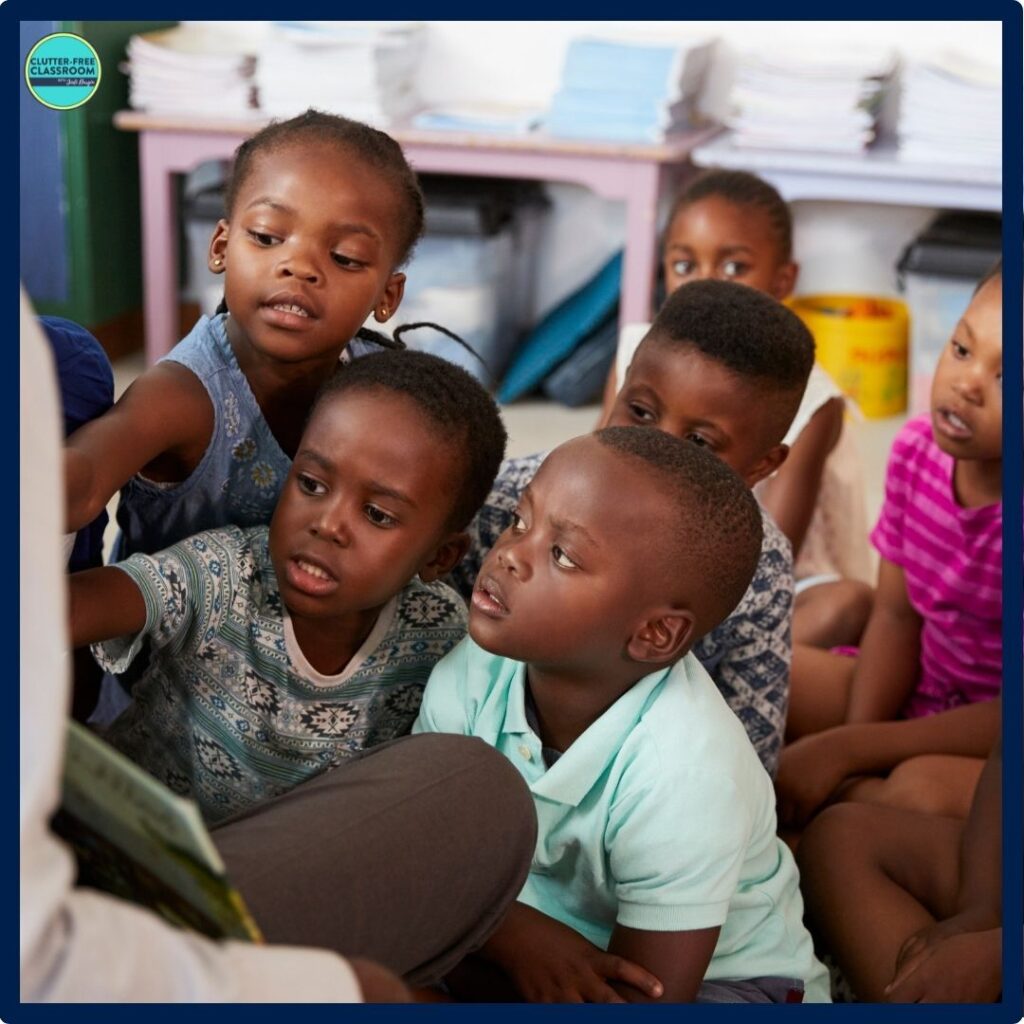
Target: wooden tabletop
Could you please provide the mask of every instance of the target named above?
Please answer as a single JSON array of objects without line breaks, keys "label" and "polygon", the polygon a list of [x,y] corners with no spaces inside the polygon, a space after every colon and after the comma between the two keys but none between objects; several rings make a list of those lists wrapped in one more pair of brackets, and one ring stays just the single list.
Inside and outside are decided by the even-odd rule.
[{"label": "wooden tabletop", "polygon": [[[616,158],[661,163],[672,163],[684,160],[693,148],[709,140],[722,129],[716,123],[672,135],[660,144],[615,143],[550,137],[538,131],[509,136],[504,134],[430,131],[403,125],[393,126],[386,131],[401,144],[455,148],[466,148]],[[122,131],[182,132],[196,134],[231,134],[243,138],[255,133],[271,120],[258,111],[252,117],[223,119],[197,115],[152,114],[135,110],[123,110],[114,114],[113,124]]]}]

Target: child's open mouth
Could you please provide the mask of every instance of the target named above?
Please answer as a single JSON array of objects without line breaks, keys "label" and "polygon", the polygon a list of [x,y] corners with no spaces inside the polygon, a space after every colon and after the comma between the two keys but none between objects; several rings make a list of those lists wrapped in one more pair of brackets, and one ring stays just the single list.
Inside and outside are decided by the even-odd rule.
[{"label": "child's open mouth", "polygon": [[492,579],[478,579],[477,584],[473,591],[471,602],[474,608],[490,617],[499,617],[507,615],[509,610],[497,585]]},{"label": "child's open mouth", "polygon": [[287,561],[286,568],[287,581],[296,589],[311,596],[325,596],[338,588],[338,580],[327,570],[323,566],[297,555]]},{"label": "child's open mouth", "polygon": [[969,440],[973,435],[973,429],[965,420],[952,410],[940,407],[935,418],[937,427],[942,434],[954,440]]},{"label": "child's open mouth", "polygon": [[262,304],[261,309],[263,318],[274,326],[295,329],[305,327],[317,319],[317,310],[299,294],[278,293]]}]

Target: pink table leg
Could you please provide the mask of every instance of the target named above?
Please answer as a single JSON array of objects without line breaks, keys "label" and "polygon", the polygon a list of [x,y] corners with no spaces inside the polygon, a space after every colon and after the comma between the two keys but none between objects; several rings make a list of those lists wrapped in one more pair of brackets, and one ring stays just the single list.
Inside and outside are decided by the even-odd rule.
[{"label": "pink table leg", "polygon": [[178,340],[178,225],[173,176],[189,171],[205,160],[229,160],[244,137],[238,134],[198,133],[153,130],[140,132],[140,174],[143,240],[144,312],[147,363],[151,364],[169,351]]},{"label": "pink table leg", "polygon": [[160,132],[141,132],[139,137],[144,299],[145,347],[147,364],[153,364],[177,342],[177,299],[178,235],[176,218],[172,154],[168,149],[168,135]]},{"label": "pink table leg", "polygon": [[658,205],[661,171],[658,165],[637,163],[630,169],[631,185],[626,200],[626,236],[619,318],[620,327],[628,323],[650,321],[652,314],[651,302],[657,258]]}]

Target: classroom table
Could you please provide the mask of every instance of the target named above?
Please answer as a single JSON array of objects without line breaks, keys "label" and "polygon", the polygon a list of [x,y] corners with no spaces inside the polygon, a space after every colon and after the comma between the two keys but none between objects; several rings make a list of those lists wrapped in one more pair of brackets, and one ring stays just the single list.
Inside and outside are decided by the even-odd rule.
[{"label": "classroom table", "polygon": [[[509,136],[427,131],[404,127],[388,129],[417,171],[472,176],[517,178],[581,184],[602,197],[625,203],[626,231],[619,323],[650,320],[652,292],[657,258],[658,207],[662,195],[677,185],[691,151],[721,129],[714,124],[670,137],[661,144],[644,145],[603,143],[552,138],[539,133]],[[156,360],[177,342],[178,232],[174,176],[189,171],[203,161],[229,159],[241,141],[267,123],[258,117],[228,120],[124,110],[113,115],[116,128],[139,133],[146,354],[148,363]]]}]

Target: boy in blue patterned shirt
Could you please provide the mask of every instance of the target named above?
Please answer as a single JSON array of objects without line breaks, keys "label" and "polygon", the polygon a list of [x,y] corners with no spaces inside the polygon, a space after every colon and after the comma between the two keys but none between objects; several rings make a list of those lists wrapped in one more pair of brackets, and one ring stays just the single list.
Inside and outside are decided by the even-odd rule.
[{"label": "boy in blue patterned shirt", "polygon": [[[636,353],[604,426],[650,426],[705,447],[738,473],[750,487],[775,472],[789,453],[782,441],[800,403],[814,360],[814,339],[797,316],[766,294],[736,283],[711,280],[685,284],[670,295]],[[693,650],[743,724],[765,768],[774,776],[782,743],[788,704],[793,596],[793,563],[791,545],[768,513],[762,510],[763,544],[755,575],[741,602],[727,618],[696,643]],[[548,453],[505,461],[490,494],[470,526],[471,548],[449,579],[468,599],[483,561],[503,531],[511,525],[519,499]]]},{"label": "boy in blue patterned shirt", "polygon": [[129,707],[110,727],[107,739],[179,793],[194,798],[211,824],[288,790],[359,751],[409,732],[430,670],[465,634],[465,607],[442,578],[469,546],[465,526],[487,493],[504,452],[506,434],[492,399],[471,376],[449,362],[421,353],[398,351],[370,355],[336,371],[313,409],[270,527],[227,527],[198,534],[154,555],[137,554],[120,564],[73,575],[70,580],[72,645],[95,644],[94,653],[107,670],[123,671],[148,636],[154,653]]}]

